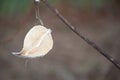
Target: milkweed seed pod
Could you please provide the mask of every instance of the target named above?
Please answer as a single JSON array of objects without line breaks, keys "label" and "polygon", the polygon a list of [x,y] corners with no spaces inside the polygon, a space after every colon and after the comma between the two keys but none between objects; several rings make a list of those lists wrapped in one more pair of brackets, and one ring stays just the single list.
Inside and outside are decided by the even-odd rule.
[{"label": "milkweed seed pod", "polygon": [[19,52],[12,52],[12,54],[22,57],[27,58],[34,58],[46,55],[52,48],[53,46],[53,41],[51,33],[51,29],[47,29],[46,27],[39,25],[37,25],[33,27],[26,35],[24,40],[24,44],[22,50]]}]

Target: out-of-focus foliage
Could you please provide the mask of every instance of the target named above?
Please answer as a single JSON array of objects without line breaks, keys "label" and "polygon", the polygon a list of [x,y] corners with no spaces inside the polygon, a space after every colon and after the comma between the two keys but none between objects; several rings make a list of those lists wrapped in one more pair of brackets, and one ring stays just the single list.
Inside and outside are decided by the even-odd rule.
[{"label": "out-of-focus foliage", "polygon": [[[0,3],[0,14],[5,15],[3,16],[9,15],[20,14],[24,14],[28,12],[31,8],[31,7],[33,0],[1,0]],[[91,6],[96,9],[99,9],[106,6],[107,5],[108,5],[112,4],[113,0],[108,0],[110,1],[106,0],[66,0],[72,2],[72,4],[75,4],[73,5],[78,6],[82,8],[86,8]],[[60,2],[61,1],[65,2],[63,1],[65,0],[48,0],[49,3],[54,5]]]},{"label": "out-of-focus foliage", "polygon": [[80,7],[83,8],[94,7],[92,8],[98,9],[102,8],[108,5],[112,5],[113,0],[108,0],[110,1],[106,0],[71,0],[71,2],[75,5]]},{"label": "out-of-focus foliage", "polygon": [[93,3],[94,8],[98,9],[103,7],[107,4],[106,1],[107,0],[93,0],[92,5]]},{"label": "out-of-focus foliage", "polygon": [[87,7],[88,6],[90,1],[88,0],[71,0],[73,4],[74,4],[81,7]]},{"label": "out-of-focus foliage", "polygon": [[59,3],[60,0],[48,0],[49,3],[54,5],[58,3]]},{"label": "out-of-focus foliage", "polygon": [[13,15],[17,13],[18,14],[22,14],[23,13],[24,14],[28,12],[31,8],[32,2],[34,1],[30,0],[1,0],[0,3],[0,14],[5,15],[3,16],[9,15]]}]

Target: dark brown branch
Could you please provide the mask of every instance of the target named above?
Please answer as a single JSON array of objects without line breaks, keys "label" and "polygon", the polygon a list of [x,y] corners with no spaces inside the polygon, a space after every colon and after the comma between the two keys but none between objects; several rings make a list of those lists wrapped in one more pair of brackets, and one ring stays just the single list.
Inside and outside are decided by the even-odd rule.
[{"label": "dark brown branch", "polygon": [[95,49],[108,60],[113,64],[120,70],[120,64],[106,52],[103,50],[97,45],[95,43],[84,36],[83,37],[82,33],[78,32],[76,28],[69,22],[68,23],[67,19],[62,16],[57,9],[50,5],[47,1],[48,0],[41,0],[53,13],[57,15],[57,18],[58,16],[60,20],[64,22],[67,26],[68,27],[81,38],[85,41],[91,46]]}]

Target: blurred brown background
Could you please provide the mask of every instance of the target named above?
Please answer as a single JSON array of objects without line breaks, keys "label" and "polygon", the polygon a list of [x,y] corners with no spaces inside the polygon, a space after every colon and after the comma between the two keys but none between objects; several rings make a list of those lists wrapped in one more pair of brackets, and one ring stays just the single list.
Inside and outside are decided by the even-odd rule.
[{"label": "blurred brown background", "polygon": [[[37,22],[35,18],[35,6],[33,2],[33,0],[1,0],[0,3],[0,80],[120,80],[120,71],[106,59],[90,46],[70,30],[66,27],[66,25],[62,22],[41,2],[40,5],[40,15],[46,27],[51,28],[54,41],[54,46],[52,50],[45,56],[40,58],[33,59],[29,59],[29,61],[26,69],[25,66],[25,59],[19,58],[11,54],[11,52],[16,51],[20,51],[22,47],[24,38],[29,29],[31,29],[36,23]],[[48,0],[50,4],[57,8],[60,11],[64,17],[68,19],[75,27],[87,37],[91,40],[93,41],[120,62],[120,35],[119,37],[120,31],[120,1],[118,0]]]}]

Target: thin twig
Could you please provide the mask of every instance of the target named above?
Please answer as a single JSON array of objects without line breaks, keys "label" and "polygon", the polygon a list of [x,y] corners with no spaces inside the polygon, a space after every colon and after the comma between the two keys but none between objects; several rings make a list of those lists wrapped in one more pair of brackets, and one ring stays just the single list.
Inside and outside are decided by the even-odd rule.
[{"label": "thin twig", "polygon": [[39,0],[35,0],[34,4],[35,2],[35,6],[36,18],[43,27],[44,25],[44,24],[40,17],[39,8],[40,1]]},{"label": "thin twig", "polygon": [[66,27],[68,27],[81,38],[85,41],[87,42],[85,43],[87,43],[95,49],[108,60],[114,65],[116,66],[116,69],[117,67],[120,71],[120,64],[117,62],[119,61],[117,61],[106,52],[97,45],[95,43],[84,36],[82,35],[83,34],[78,31],[77,30],[69,21],[68,23],[68,20],[62,16],[58,10],[49,4],[47,0],[40,0],[55,14],[56,14],[57,17],[63,22],[68,26]]}]

